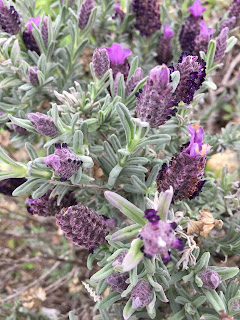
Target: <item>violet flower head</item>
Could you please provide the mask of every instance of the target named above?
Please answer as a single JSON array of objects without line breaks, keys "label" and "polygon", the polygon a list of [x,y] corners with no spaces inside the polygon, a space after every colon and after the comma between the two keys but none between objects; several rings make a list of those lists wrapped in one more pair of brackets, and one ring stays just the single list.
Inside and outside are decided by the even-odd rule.
[{"label": "violet flower head", "polygon": [[161,25],[160,20],[160,14],[159,5],[157,1],[155,0],[132,0],[132,4],[131,6],[132,10],[135,14],[136,19],[135,28],[140,31],[141,36],[145,36],[148,37],[150,36],[157,31],[160,30]]},{"label": "violet flower head", "polygon": [[227,47],[228,34],[229,30],[227,27],[223,29],[218,37],[215,38],[216,44],[216,48],[214,60],[216,62],[221,61],[225,54],[225,51]]},{"label": "violet flower head", "polygon": [[109,70],[110,66],[110,61],[107,50],[104,48],[96,48],[93,54],[93,59],[92,63],[93,65],[93,69],[95,76],[99,79],[101,79],[105,73]]},{"label": "violet flower head", "polygon": [[10,6],[10,8],[9,8],[2,3],[4,2],[1,2],[0,5],[0,26],[1,30],[12,35],[16,35],[20,30],[20,23],[21,25],[20,19],[18,13],[15,9],[14,6]]},{"label": "violet flower head", "polygon": [[47,46],[48,42],[48,17],[45,16],[44,19],[43,23],[41,27],[41,33],[43,41],[45,46]]},{"label": "violet flower head", "polygon": [[0,193],[1,193],[8,196],[12,196],[12,194],[14,190],[25,182],[28,181],[24,178],[9,178],[0,181]]},{"label": "violet flower head", "polygon": [[148,281],[147,281],[143,279],[139,281],[138,282],[133,288],[131,292],[132,304],[132,308],[135,309],[140,307],[144,307],[148,305],[152,300],[153,296],[153,292]]},{"label": "violet flower head", "polygon": [[83,30],[87,25],[92,11],[95,5],[93,0],[84,0],[81,5],[80,8],[78,19],[78,24],[79,28]]},{"label": "violet flower head", "polygon": [[29,120],[30,120],[34,127],[37,131],[39,133],[46,136],[53,137],[57,135],[58,134],[58,130],[55,125],[53,120],[54,119],[49,116],[38,112],[34,113],[29,113],[28,116]]},{"label": "violet flower head", "polygon": [[15,132],[20,134],[23,135],[27,135],[28,133],[28,131],[24,128],[15,124],[16,123],[11,124],[13,125],[13,128]]},{"label": "violet flower head", "polygon": [[33,215],[43,216],[45,217],[50,216],[54,216],[59,213],[62,208],[71,206],[76,204],[76,200],[73,193],[69,192],[65,194],[61,201],[60,205],[57,205],[57,196],[51,197],[50,199],[50,195],[52,191],[50,188],[42,197],[41,197],[37,199],[30,199],[28,200],[28,204],[27,211]]},{"label": "violet flower head", "polygon": [[126,281],[129,277],[128,273],[113,273],[112,275],[107,278],[107,282],[110,284],[111,288],[111,290],[121,293],[122,293],[127,289],[128,285],[126,282]]},{"label": "violet flower head", "polygon": [[188,54],[193,54],[194,48],[194,43],[196,38],[199,34],[200,33],[201,23],[203,18],[202,15],[206,8],[201,6],[201,1],[197,0],[193,3],[193,6],[188,9],[191,13],[188,19],[185,24],[182,28],[179,39],[180,41],[182,51],[187,53]]},{"label": "violet flower head", "polygon": [[41,19],[40,20],[40,16],[35,17],[37,18],[29,18],[29,21],[26,27],[27,27],[27,30],[24,31],[22,37],[23,37],[23,41],[25,45],[28,50],[36,52],[39,56],[40,54],[40,50],[36,41],[33,35],[32,30],[33,32],[33,27],[31,23],[32,22],[38,27],[39,27]]},{"label": "violet flower head", "polygon": [[116,3],[115,8],[115,12],[112,18],[115,19],[120,18],[120,20],[122,23],[125,17],[125,14],[123,10],[121,10],[121,5],[120,3]]},{"label": "violet flower head", "polygon": [[125,82],[127,79],[130,67],[128,62],[127,57],[131,55],[131,53],[132,53],[130,49],[123,49],[121,45],[117,43],[113,43],[111,47],[109,48],[104,48],[107,50],[110,61],[110,66],[112,70],[114,79],[118,72],[123,73],[124,77]]},{"label": "violet flower head", "polygon": [[164,27],[164,32],[163,36],[160,40],[158,47],[157,52],[158,53],[157,60],[160,64],[164,63],[166,64],[170,62],[172,60],[173,56],[172,51],[172,47],[171,40],[174,34],[174,32],[170,27],[169,25],[165,24]]},{"label": "violet flower head", "polygon": [[185,244],[183,240],[176,238],[174,234],[174,229],[178,226],[174,223],[169,223],[161,220],[157,213],[154,209],[147,209],[145,213],[144,217],[148,219],[147,223],[141,230],[139,234],[139,238],[143,241],[143,246],[142,250],[146,257],[150,258],[157,254],[160,254],[163,260],[163,262],[167,264],[170,260],[170,252],[171,248],[175,248],[179,250],[183,249]]},{"label": "violet flower head", "polygon": [[146,83],[144,84],[142,92],[137,94],[138,99],[138,103],[136,108],[137,116],[143,121],[148,122],[151,127],[156,128],[163,124],[175,114],[177,110],[176,107],[178,104],[175,99],[172,93],[172,86],[170,82],[170,72],[168,68],[164,65],[153,68],[150,72],[150,75],[147,79]]},{"label": "violet flower head", "polygon": [[225,19],[219,26],[219,30],[217,31],[221,32],[224,28],[228,27],[227,28],[230,30],[234,28],[236,24],[236,18],[234,15],[233,17]]},{"label": "violet flower head", "polygon": [[129,80],[126,84],[126,93],[128,97],[131,93],[142,79],[143,79],[143,72],[142,68],[138,67],[140,68],[137,68],[134,74]]},{"label": "violet flower head", "polygon": [[240,0],[234,0],[229,9],[228,14],[228,18],[236,17],[236,21],[239,17],[240,13]]},{"label": "violet flower head", "polygon": [[56,148],[55,153],[44,158],[44,160],[45,164],[52,168],[55,174],[59,175],[61,181],[64,181],[68,179],[74,174],[76,173],[82,164],[82,162],[75,153],[74,153],[68,148],[66,143],[60,144],[61,143],[57,143],[55,144]]},{"label": "violet flower head", "polygon": [[38,67],[29,67],[28,72],[28,79],[30,83],[34,86],[38,86],[39,84],[39,80],[37,74],[38,69],[39,71]]},{"label": "violet flower head", "polygon": [[214,29],[208,28],[205,22],[203,20],[200,25],[201,26],[200,33],[196,38],[195,41],[194,49],[193,54],[195,55],[199,55],[199,52],[202,51],[206,53],[208,48],[209,43],[212,37],[212,35],[217,31]]},{"label": "violet flower head", "polygon": [[206,156],[209,151],[211,147],[207,144],[202,143],[204,132],[202,128],[196,124],[188,126],[188,129],[191,135],[190,142],[182,146],[181,152],[173,156],[168,166],[164,163],[159,173],[157,179],[158,191],[161,192],[168,190],[171,185],[173,187],[174,193],[173,200],[192,199],[196,197],[200,193],[205,181],[200,180],[203,174],[206,162]]},{"label": "violet flower head", "polygon": [[90,208],[82,205],[75,205],[68,208],[63,208],[60,213],[56,214],[56,223],[62,230],[65,234],[66,238],[71,239],[73,243],[85,248],[89,249],[91,251],[99,247],[100,244],[106,242],[105,238],[108,234],[107,227],[105,220]]},{"label": "violet flower head", "polygon": [[199,274],[198,275],[201,280],[203,283],[203,287],[210,290],[215,290],[219,285],[221,281],[221,278],[219,274],[215,271],[208,268],[206,268]]},{"label": "violet flower head", "polygon": [[195,0],[191,8],[190,6],[188,9],[195,18],[202,17],[203,12],[206,10],[206,7],[202,7],[201,2],[200,0]]},{"label": "violet flower head", "polygon": [[206,64],[204,60],[200,59],[196,56],[188,56],[182,55],[174,69],[180,72],[180,81],[177,87],[175,92],[177,100],[182,101],[185,103],[190,104],[194,97],[195,92],[200,88],[205,79],[206,73]]}]

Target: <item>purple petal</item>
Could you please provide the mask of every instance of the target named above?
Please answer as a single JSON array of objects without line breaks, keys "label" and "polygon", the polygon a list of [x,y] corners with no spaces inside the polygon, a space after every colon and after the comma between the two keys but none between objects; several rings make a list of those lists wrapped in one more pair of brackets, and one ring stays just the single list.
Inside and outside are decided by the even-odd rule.
[{"label": "purple petal", "polygon": [[166,25],[165,23],[164,28],[164,39],[171,39],[173,37],[174,33],[174,32],[167,23]]},{"label": "purple petal", "polygon": [[130,49],[123,49],[121,45],[117,43],[115,43],[109,48],[104,48],[107,50],[111,63],[116,64],[123,64],[126,58],[132,53]]},{"label": "purple petal", "polygon": [[51,167],[55,170],[57,170],[60,166],[60,157],[56,155],[52,154],[53,155],[50,155],[44,158],[43,160],[45,163],[47,165]]},{"label": "purple petal", "polygon": [[202,17],[202,13],[206,10],[206,7],[202,7],[201,5],[201,1],[199,0],[195,0],[191,8],[190,6],[188,9],[195,18]]},{"label": "purple petal", "polygon": [[37,27],[40,25],[41,17],[39,15],[35,18],[29,18],[29,23],[28,21],[27,27],[29,32],[32,33],[33,27],[31,23],[32,21]]}]

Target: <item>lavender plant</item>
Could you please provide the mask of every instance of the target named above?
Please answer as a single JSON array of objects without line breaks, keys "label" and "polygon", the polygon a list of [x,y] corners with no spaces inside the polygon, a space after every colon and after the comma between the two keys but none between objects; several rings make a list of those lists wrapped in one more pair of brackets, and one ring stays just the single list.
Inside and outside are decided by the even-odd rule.
[{"label": "lavender plant", "polygon": [[[240,320],[239,304],[240,296],[238,267],[221,267],[218,261],[240,252],[239,213],[239,180],[223,170],[219,181],[206,168],[207,159],[215,154],[228,148],[236,152],[240,152],[239,124],[229,123],[220,134],[212,135],[207,131],[206,116],[201,116],[201,106],[217,88],[213,78],[221,69],[225,62],[224,58],[237,42],[237,38],[229,33],[239,19],[238,0],[234,0],[224,21],[215,25],[204,19],[205,8],[200,1],[167,1],[160,7],[156,0],[141,1],[75,0],[56,1],[51,5],[52,14],[48,16],[35,8],[35,1],[14,2],[5,0],[0,3],[1,48],[0,83],[0,122],[3,127],[14,128],[11,133],[12,146],[27,150],[29,162],[19,162],[10,157],[7,150],[0,148],[0,191],[15,196],[28,195],[28,214],[56,217],[56,222],[70,242],[89,250],[87,267],[92,270],[96,261],[98,270],[86,282],[96,298],[96,320],[126,319],[217,320],[223,313]],[[91,52],[89,70],[82,70],[87,54],[86,47]],[[71,311],[69,319],[77,319]],[[96,175],[96,168],[100,168],[101,175]],[[170,15],[173,8],[177,14]]]}]

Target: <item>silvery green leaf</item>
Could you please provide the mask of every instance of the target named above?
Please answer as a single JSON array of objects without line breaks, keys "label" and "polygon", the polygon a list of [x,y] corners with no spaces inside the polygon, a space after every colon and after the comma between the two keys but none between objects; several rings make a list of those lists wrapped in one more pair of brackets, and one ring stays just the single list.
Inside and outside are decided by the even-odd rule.
[{"label": "silvery green leaf", "polygon": [[155,302],[156,304],[156,295],[154,291],[153,292],[153,298],[149,305],[146,306],[147,311],[149,316],[150,316],[151,319],[155,319],[156,315]]},{"label": "silvery green leaf", "polygon": [[222,300],[218,294],[215,290],[209,290],[204,288],[200,289],[202,290],[207,299],[211,304],[215,310],[219,313],[222,310],[226,311],[226,308]]},{"label": "silvery green leaf", "polygon": [[200,54],[201,60],[202,58],[205,62],[206,60],[206,56],[205,52],[201,51],[199,52]]},{"label": "silvery green leaf", "polygon": [[12,194],[14,196],[19,196],[24,194],[31,193],[34,187],[39,184],[45,183],[47,181],[44,179],[35,178],[31,178],[14,190]]},{"label": "silvery green leaf", "polygon": [[41,54],[40,58],[39,58],[37,66],[39,70],[43,73],[45,73],[47,68],[47,64],[46,57],[44,54]]},{"label": "silvery green leaf", "polygon": [[70,311],[68,315],[69,315],[69,320],[78,320],[78,318],[75,314],[74,311]]},{"label": "silvery green leaf", "polygon": [[206,69],[207,71],[212,67],[214,60],[216,48],[216,41],[214,40],[210,40],[208,47],[206,58]]},{"label": "silvery green leaf", "polygon": [[111,171],[109,175],[108,182],[108,186],[111,190],[115,184],[116,181],[120,174],[123,169],[123,167],[118,164],[111,170]]},{"label": "silvery green leaf", "polygon": [[113,292],[111,293],[100,301],[98,305],[98,309],[102,310],[103,309],[108,309],[112,304],[121,299],[121,295],[117,292]]},{"label": "silvery green leaf", "polygon": [[132,175],[131,177],[131,181],[134,187],[139,190],[142,194],[145,194],[147,190],[145,183],[144,183],[136,176]]},{"label": "silvery green leaf", "polygon": [[94,164],[93,159],[91,157],[82,155],[80,157],[79,155],[79,159],[83,162],[82,164],[82,168],[92,168]]},{"label": "silvery green leaf", "polygon": [[74,54],[74,58],[73,59],[75,60],[79,58],[82,52],[87,45],[89,41],[88,39],[83,39],[78,46]]},{"label": "silvery green leaf", "polygon": [[28,142],[25,143],[25,148],[28,153],[29,156],[32,161],[36,159],[37,157],[38,159],[37,153],[33,146]]},{"label": "silvery green leaf", "polygon": [[185,319],[185,312],[186,311],[182,310],[176,313],[174,313],[176,314],[168,319],[170,320],[181,320]]},{"label": "silvery green leaf", "polygon": [[116,111],[117,111],[121,122],[125,131],[126,137],[126,141],[128,145],[129,145],[134,138],[134,127],[133,123],[131,119],[131,115],[129,111],[124,104],[120,103],[119,102],[116,106]]},{"label": "silvery green leaf", "polygon": [[155,134],[157,135],[153,135],[147,138],[141,139],[137,145],[137,146],[133,148],[132,152],[136,152],[144,147],[144,146],[149,145],[155,145],[155,144],[159,145],[169,143],[169,142],[171,139],[171,137],[169,135],[165,134]]},{"label": "silvery green leaf", "polygon": [[38,187],[32,194],[32,198],[35,199],[42,197],[51,187],[51,185],[47,182],[45,182],[45,183]]},{"label": "silvery green leaf", "polygon": [[136,58],[135,56],[131,63],[129,72],[128,76],[127,81],[128,82],[132,76],[133,76],[135,72],[138,67],[138,61],[139,59],[137,55]]},{"label": "silvery green leaf", "polygon": [[138,208],[130,202],[124,198],[117,194],[113,192],[109,191],[105,191],[104,196],[105,194],[105,197],[112,205],[118,209],[129,218],[140,225],[144,226],[146,224],[146,220],[147,219],[143,218],[144,214],[143,211]]},{"label": "silvery green leaf", "polygon": [[227,47],[225,51],[225,53],[227,53],[234,47],[237,42],[237,38],[233,36],[231,36],[227,41]]},{"label": "silvery green leaf", "polygon": [[105,279],[110,276],[113,272],[114,271],[112,265],[112,263],[109,263],[107,264],[99,271],[94,274],[90,279],[92,281],[97,282],[103,279]]},{"label": "silvery green leaf", "polygon": [[144,165],[148,163],[150,161],[145,157],[133,157],[128,160],[127,161],[127,165]]},{"label": "silvery green leaf", "polygon": [[210,258],[210,254],[209,252],[205,252],[198,261],[195,267],[196,273],[198,273],[204,269],[208,267],[209,260]]},{"label": "silvery green leaf", "polygon": [[144,258],[143,262],[144,264],[145,269],[147,273],[148,274],[153,275],[155,272],[155,265],[153,263],[152,259]]},{"label": "silvery green leaf", "polygon": [[151,187],[153,183],[154,183],[156,179],[160,169],[160,165],[158,164],[154,166],[150,172],[150,173],[147,179],[146,184],[147,188]]},{"label": "silvery green leaf", "polygon": [[199,297],[194,300],[193,300],[192,304],[197,308],[201,306],[201,305],[205,303],[206,299],[206,297],[204,296],[199,296]]},{"label": "silvery green leaf", "polygon": [[203,320],[219,320],[219,317],[217,316],[215,316],[211,314],[205,314],[202,316]]},{"label": "silvery green leaf", "polygon": [[104,279],[100,281],[99,281],[96,288],[96,292],[99,296],[100,295],[105,292],[105,291],[109,285],[107,281]]},{"label": "silvery green leaf", "polygon": [[206,81],[204,81],[203,86],[204,86],[210,89],[215,90],[217,89],[217,85],[213,82],[208,80]]},{"label": "silvery green leaf", "polygon": [[131,270],[137,266],[143,258],[144,256],[143,252],[140,250],[143,244],[142,240],[140,239],[136,239],[132,241],[131,246],[129,250],[122,263],[122,268],[123,272],[126,272]]},{"label": "silvery green leaf", "polygon": [[19,79],[13,76],[11,76],[6,78],[0,82],[0,89],[4,89],[12,87],[20,86],[22,83],[23,82]]},{"label": "silvery green leaf", "polygon": [[82,38],[86,36],[92,28],[95,22],[96,18],[97,11],[97,7],[95,7],[92,11],[86,27],[85,26],[84,30],[81,30],[81,36]]},{"label": "silvery green leaf", "polygon": [[218,267],[212,266],[208,268],[215,271],[220,275],[222,281],[225,280],[227,280],[234,277],[235,276],[239,273],[239,268],[237,267]]},{"label": "silvery green leaf", "polygon": [[109,257],[107,259],[108,262],[115,260],[119,255],[119,254],[125,250],[126,249],[120,248],[122,249],[118,249]]},{"label": "silvery green leaf", "polygon": [[173,86],[172,92],[176,92],[175,91],[179,83],[180,79],[180,72],[178,71],[174,71],[171,75],[172,83],[171,81],[172,88]]},{"label": "silvery green leaf", "polygon": [[117,165],[117,158],[112,148],[108,142],[106,141],[105,140],[103,144],[104,148],[104,149],[107,155],[109,160],[113,166]]},{"label": "silvery green leaf", "polygon": [[11,57],[12,62],[14,66],[17,66],[19,62],[20,52],[20,48],[18,42],[18,40],[15,40],[12,48],[10,57]]},{"label": "silvery green leaf", "polygon": [[125,98],[125,86],[124,77],[122,73],[118,81],[117,88],[117,95],[121,97],[123,101]]},{"label": "silvery green leaf", "polygon": [[82,176],[82,168],[80,167],[76,173],[70,178],[71,183],[74,184],[80,184]]},{"label": "silvery green leaf", "polygon": [[73,151],[78,154],[79,153],[81,152],[82,154],[83,149],[82,151],[83,145],[83,134],[81,130],[77,130],[77,132],[76,130],[73,136]]},{"label": "silvery green leaf", "polygon": [[158,215],[160,216],[161,220],[166,221],[168,217],[168,212],[172,201],[173,193],[173,189],[171,185],[170,188],[171,189],[164,191],[166,192],[162,192],[159,197],[157,209]]},{"label": "silvery green leaf", "polygon": [[130,298],[125,305],[124,309],[123,310],[123,316],[124,320],[128,320],[132,315],[135,311],[136,310],[132,308],[132,299]]}]

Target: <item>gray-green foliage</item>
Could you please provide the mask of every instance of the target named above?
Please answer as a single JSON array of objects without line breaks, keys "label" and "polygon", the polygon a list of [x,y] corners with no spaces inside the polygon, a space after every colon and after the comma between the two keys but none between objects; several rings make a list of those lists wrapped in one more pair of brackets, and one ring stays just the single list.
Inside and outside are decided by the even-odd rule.
[{"label": "gray-green foliage", "polygon": [[[13,36],[1,32],[0,97],[1,122],[11,128],[13,123],[26,129],[30,134],[24,136],[14,132],[11,137],[14,146],[26,149],[30,162],[20,163],[12,160],[1,147],[0,152],[0,179],[26,177],[27,181],[13,192],[14,197],[27,194],[36,200],[52,188],[52,196],[58,195],[58,204],[68,191],[75,191],[79,201],[94,208],[99,214],[114,218],[118,225],[114,233],[107,237],[108,243],[103,245],[88,257],[88,268],[91,269],[95,258],[100,269],[88,282],[100,297],[108,286],[106,279],[115,271],[111,263],[124,248],[133,254],[133,268],[125,271],[129,272],[129,286],[122,294],[112,292],[95,305],[100,313],[96,318],[106,320],[115,318],[136,320],[141,318],[181,320],[218,319],[219,311],[223,310],[240,320],[239,311],[232,309],[232,303],[240,300],[240,294],[237,268],[217,267],[215,261],[240,252],[239,215],[240,200],[238,174],[229,175],[225,169],[217,182],[213,173],[206,172],[207,181],[199,197],[191,201],[176,202],[171,210],[164,213],[171,220],[175,217],[179,223],[179,230],[186,240],[186,251],[180,254],[173,250],[171,262],[165,267],[160,257],[146,259],[140,249],[142,242],[137,237],[139,231],[146,221],[143,217],[143,211],[148,208],[146,198],[153,199],[156,189],[156,177],[163,162],[168,162],[171,158],[188,139],[187,125],[199,120],[194,118],[194,111],[199,111],[199,104],[208,95],[208,89],[215,90],[216,86],[209,77],[222,65],[214,65],[215,41],[211,41],[207,53],[200,56],[207,62],[207,79],[190,106],[181,104],[175,117],[157,129],[150,128],[148,124],[136,118],[135,109],[137,102],[135,93],[144,86],[146,78],[141,81],[130,95],[126,95],[123,79],[118,83],[116,95],[111,68],[100,80],[95,77],[91,62],[88,71],[84,71],[85,48],[108,47],[113,42],[119,42],[131,47],[133,53],[130,63],[130,76],[140,66],[145,70],[145,77],[156,64],[154,59],[160,31],[147,41],[134,30],[134,16],[129,9],[129,0],[121,1],[127,11],[124,22],[112,19],[114,8],[114,1],[97,1],[86,28],[82,31],[78,27],[78,11],[82,1],[75,1],[70,9],[67,0],[51,3],[51,14],[48,18],[48,46],[44,45],[40,29],[34,25],[33,34],[40,49],[41,55],[26,50],[20,34]],[[62,182],[43,161],[44,157],[53,153],[55,142],[67,143],[71,150],[78,155],[84,164],[68,181]],[[197,212],[203,208],[209,209],[215,218],[223,220],[223,235],[211,234],[206,239],[200,238],[195,242],[192,236],[186,236],[186,227],[189,219],[196,220]],[[230,149],[239,153],[239,124],[229,123],[219,135],[206,134],[205,139],[212,147],[210,155]],[[180,49],[177,35],[184,20],[189,1],[181,1],[181,6],[174,1],[165,1],[162,11],[162,23],[169,23],[175,29],[174,46],[175,61],[179,56]],[[59,134],[53,138],[41,137],[27,117],[28,112],[44,111],[43,104],[47,105],[47,114],[52,117]],[[144,309],[132,310],[130,293],[137,281],[143,278],[149,282],[154,292],[152,302]],[[223,280],[217,291],[202,288],[197,274],[208,266],[218,272]],[[22,25],[37,12],[34,8],[35,1],[19,2],[15,6],[22,14]],[[27,74],[30,66],[38,66],[39,87],[29,83]],[[105,190],[115,191],[111,195],[119,205],[114,208],[104,197]],[[168,12],[170,4],[178,11],[175,22]],[[235,38],[231,37],[228,42],[227,52],[234,46]],[[206,113],[201,119],[204,124],[210,113]],[[175,74],[174,87],[179,80],[179,74]],[[75,319],[75,315],[72,311],[68,318]],[[94,174],[98,168],[102,175]],[[119,215],[119,210],[124,214],[125,218]],[[41,11],[42,23],[45,14]],[[120,265],[117,271],[124,271]],[[130,37],[135,38],[130,44]]]}]

